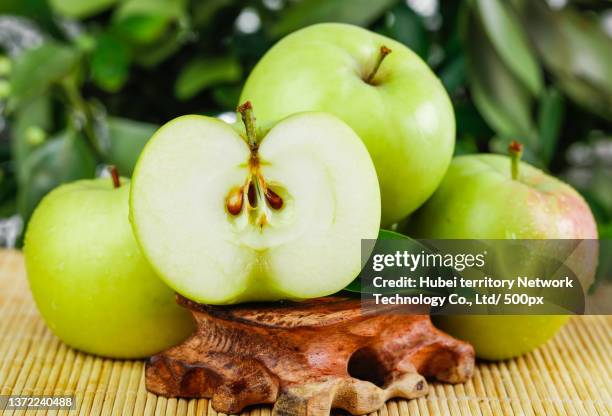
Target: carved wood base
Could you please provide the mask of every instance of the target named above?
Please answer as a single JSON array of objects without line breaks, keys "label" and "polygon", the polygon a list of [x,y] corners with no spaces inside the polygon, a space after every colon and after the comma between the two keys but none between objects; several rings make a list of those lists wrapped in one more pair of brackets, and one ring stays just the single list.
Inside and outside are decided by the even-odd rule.
[{"label": "carved wood base", "polygon": [[178,302],[192,311],[197,323],[197,331],[185,342],[151,358],[146,367],[146,387],[151,392],[170,397],[211,397],[213,408],[219,412],[236,413],[249,405],[274,404],[273,413],[277,415],[315,416],[328,414],[332,408],[341,408],[355,415],[369,413],[381,407],[388,398],[414,398],[426,394],[428,386],[425,377],[451,383],[463,382],[472,375],[474,364],[474,351],[471,345],[453,338],[433,326],[428,315],[413,315],[396,307],[381,314],[380,307],[363,306],[360,299],[322,298],[298,303],[292,302],[215,307],[197,304],[178,296]]}]

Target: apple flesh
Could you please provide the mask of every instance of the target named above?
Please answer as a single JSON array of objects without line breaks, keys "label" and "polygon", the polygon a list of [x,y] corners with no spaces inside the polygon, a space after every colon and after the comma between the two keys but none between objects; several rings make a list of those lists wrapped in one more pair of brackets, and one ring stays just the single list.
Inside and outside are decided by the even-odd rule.
[{"label": "apple flesh", "polygon": [[82,180],[59,187],[46,196],[37,208],[29,224],[25,239],[25,257],[29,283],[38,308],[47,324],[54,334],[70,346],[89,353],[116,358],[142,358],[161,351],[182,341],[192,332],[193,324],[190,314],[176,304],[174,292],[157,277],[142,255],[132,233],[128,218],[129,182],[115,188],[109,178],[91,180]]},{"label": "apple flesh", "polygon": [[335,293],[351,282],[360,271],[360,243],[363,238],[376,239],[380,221],[380,193],[374,168],[365,146],[348,126],[334,116],[322,113],[306,113],[289,116],[264,133],[255,128],[252,110],[248,103],[240,108],[247,130],[241,133],[218,119],[194,115],[180,117],[161,127],[146,146],[135,168],[131,197],[131,218],[136,237],[148,259],[165,282],[182,295],[198,302],[212,304],[311,298]]},{"label": "apple flesh", "polygon": [[435,75],[419,57],[405,46],[391,39],[355,26],[329,23],[311,26],[290,34],[269,50],[248,77],[240,101],[251,100],[261,120],[275,121],[297,112],[314,110],[328,112],[342,119],[356,132],[366,145],[375,165],[381,187],[382,207],[382,224],[386,226],[401,220],[420,206],[434,191],[442,179],[453,154],[455,135],[455,123],[452,105],[444,88]]},{"label": "apple flesh", "polygon": [[[502,155],[480,154],[455,157],[443,181],[432,197],[410,220],[408,231],[415,238],[442,239],[597,239],[596,223],[588,206],[581,196],[570,186],[525,163]],[[537,347],[553,336],[569,317],[558,315],[526,316],[463,316],[440,316],[435,318],[436,323],[444,330],[457,337],[473,344],[479,357],[487,359],[505,359],[520,355]]]}]

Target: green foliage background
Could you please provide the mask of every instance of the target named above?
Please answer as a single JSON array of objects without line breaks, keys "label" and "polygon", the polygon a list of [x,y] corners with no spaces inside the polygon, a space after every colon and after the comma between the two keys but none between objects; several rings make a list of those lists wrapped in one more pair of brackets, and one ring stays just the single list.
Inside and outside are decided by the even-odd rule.
[{"label": "green foliage background", "polygon": [[612,40],[611,35],[612,3],[605,1],[571,0],[567,2],[536,0],[470,0],[463,1],[335,0],[1,0],[0,11],[0,218],[18,214],[26,221],[42,197],[59,183],[95,176],[103,164],[116,164],[125,176],[130,174],[141,148],[158,125],[185,113],[217,115],[234,110],[244,79],[261,56],[281,37],[308,24],[329,21],[355,23],[403,42],[426,60],[443,82],[453,101],[457,118],[457,154],[485,151],[503,152],[512,138],[524,142],[526,160],[572,183],[586,197],[596,215],[602,236],[612,237]]}]

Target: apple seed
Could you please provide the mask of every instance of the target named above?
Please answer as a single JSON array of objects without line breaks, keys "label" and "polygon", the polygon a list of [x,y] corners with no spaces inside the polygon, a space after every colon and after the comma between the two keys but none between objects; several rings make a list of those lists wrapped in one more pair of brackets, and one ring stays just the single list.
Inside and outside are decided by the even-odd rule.
[{"label": "apple seed", "polygon": [[242,188],[234,188],[229,194],[226,199],[226,205],[228,212],[232,215],[236,216],[241,212],[243,204],[243,192]]}]

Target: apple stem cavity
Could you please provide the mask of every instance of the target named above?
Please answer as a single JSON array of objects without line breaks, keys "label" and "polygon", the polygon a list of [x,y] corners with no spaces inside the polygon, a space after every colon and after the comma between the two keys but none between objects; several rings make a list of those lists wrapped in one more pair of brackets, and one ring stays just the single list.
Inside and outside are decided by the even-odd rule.
[{"label": "apple stem cavity", "polygon": [[112,165],[107,167],[111,176],[113,185],[115,189],[119,188],[121,185],[119,173],[117,167],[114,165]]},{"label": "apple stem cavity", "polygon": [[[250,166],[250,170],[248,178],[243,186],[232,189],[228,194],[225,201],[227,211],[233,216],[237,216],[242,212],[242,208],[246,202],[248,215],[254,219],[255,224],[261,228],[269,223],[267,218],[270,214],[269,208],[276,210],[280,210],[283,206],[283,199],[275,192],[269,188],[261,172],[257,153],[259,142],[257,135],[252,105],[250,101],[247,101],[237,107],[237,111],[240,115],[245,127],[247,143],[251,151]],[[252,216],[249,213],[255,210],[259,211]]]},{"label": "apple stem cavity", "polygon": [[511,160],[511,175],[513,180],[519,179],[520,173],[520,163],[523,151],[523,145],[519,142],[514,140],[508,145],[508,150]]},{"label": "apple stem cavity", "polygon": [[369,75],[365,80],[366,83],[373,85],[374,83],[374,78],[376,75],[382,63],[386,56],[390,54],[392,50],[384,45],[380,47],[378,58],[373,69]]},{"label": "apple stem cavity", "polygon": [[258,146],[258,142],[255,124],[255,117],[253,111],[252,105],[250,101],[247,101],[241,105],[237,106],[237,112],[240,113],[245,128],[247,139],[247,143],[253,152],[257,151]]}]

